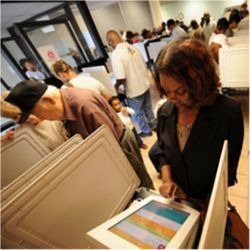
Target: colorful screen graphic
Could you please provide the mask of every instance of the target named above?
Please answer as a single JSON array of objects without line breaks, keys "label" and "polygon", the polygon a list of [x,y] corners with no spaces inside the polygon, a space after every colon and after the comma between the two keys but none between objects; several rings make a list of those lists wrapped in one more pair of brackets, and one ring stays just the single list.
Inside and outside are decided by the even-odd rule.
[{"label": "colorful screen graphic", "polygon": [[188,217],[189,213],[180,210],[172,207],[168,205],[155,201],[151,201],[146,205],[135,212],[108,230],[135,245],[143,249],[165,249],[168,244]]}]

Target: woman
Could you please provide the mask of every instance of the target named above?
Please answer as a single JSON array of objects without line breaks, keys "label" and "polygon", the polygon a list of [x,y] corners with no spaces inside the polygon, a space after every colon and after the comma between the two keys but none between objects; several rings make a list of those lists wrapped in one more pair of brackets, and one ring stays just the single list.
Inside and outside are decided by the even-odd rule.
[{"label": "woman", "polygon": [[242,146],[243,136],[243,121],[240,103],[235,100],[220,94],[219,89],[220,84],[212,57],[204,43],[196,39],[186,39],[171,43],[162,50],[159,55],[156,64],[156,83],[159,90],[167,96],[168,101],[164,103],[158,113],[157,135],[158,139],[157,155],[160,163],[161,170],[161,174],[163,182],[159,192],[166,197],[183,196],[187,198],[205,201],[211,192],[224,139],[229,141],[229,185],[234,185],[236,181],[236,171]]}]

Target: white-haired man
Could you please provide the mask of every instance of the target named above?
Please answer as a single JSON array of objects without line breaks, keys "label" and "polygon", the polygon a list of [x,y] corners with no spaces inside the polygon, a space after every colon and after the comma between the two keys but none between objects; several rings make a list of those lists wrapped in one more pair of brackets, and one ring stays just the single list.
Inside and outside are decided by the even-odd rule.
[{"label": "white-haired man", "polygon": [[23,123],[31,113],[41,119],[54,120],[62,120],[66,123],[64,125],[70,136],[72,136],[77,133],[82,135],[84,139],[99,127],[104,124],[108,126],[120,145],[123,151],[127,157],[141,181],[141,185],[148,188],[153,188],[153,184],[144,164],[135,138],[131,130],[124,126],[114,110],[102,96],[94,91],[86,89],[74,88],[70,88],[58,89],[52,86],[48,86],[40,82],[35,82],[27,80],[17,84],[10,92],[10,93],[4,100],[19,107],[22,112],[19,123]]}]

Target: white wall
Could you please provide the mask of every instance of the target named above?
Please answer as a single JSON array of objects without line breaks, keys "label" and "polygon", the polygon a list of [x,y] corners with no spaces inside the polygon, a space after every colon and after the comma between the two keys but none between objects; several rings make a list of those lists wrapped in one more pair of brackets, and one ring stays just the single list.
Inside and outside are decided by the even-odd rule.
[{"label": "white wall", "polygon": [[243,4],[244,0],[234,0],[228,1],[230,0],[222,1],[207,1],[197,0],[195,1],[161,1],[160,3],[161,7],[162,15],[165,21],[166,21],[171,18],[175,19],[179,19],[178,17],[179,13],[183,13],[184,17],[183,21],[187,25],[189,25],[192,19],[196,19],[198,23],[200,22],[202,15],[203,17],[204,12],[209,12],[216,22],[219,18],[223,17],[224,9],[227,7]]},{"label": "white wall", "polygon": [[130,31],[141,33],[143,28],[147,28],[152,29],[153,27],[153,22],[150,10],[148,1],[123,1],[118,3],[117,3],[104,7],[92,10],[91,9],[91,14],[98,31],[104,44],[107,44],[106,37],[106,32],[111,29],[113,29],[119,32],[121,30],[132,30]]}]

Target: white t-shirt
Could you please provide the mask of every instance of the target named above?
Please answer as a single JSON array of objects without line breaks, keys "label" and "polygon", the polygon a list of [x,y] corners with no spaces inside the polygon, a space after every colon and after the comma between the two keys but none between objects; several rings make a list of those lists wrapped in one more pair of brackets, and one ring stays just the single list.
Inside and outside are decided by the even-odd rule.
[{"label": "white t-shirt", "polygon": [[126,42],[122,43],[119,43],[116,47],[111,56],[111,60],[113,69],[116,79],[126,79],[125,89],[127,97],[131,98],[139,96],[146,92],[149,88],[150,84],[150,80],[149,80],[147,68],[142,56],[139,50]]},{"label": "white t-shirt", "polygon": [[[94,78],[92,77],[80,74],[76,77],[71,79],[71,80],[68,82],[74,86],[72,87],[80,88],[84,88],[96,91],[97,92],[100,94],[107,95],[109,94],[107,90],[103,84]],[[71,86],[66,84],[68,83],[64,84],[69,87]]]},{"label": "white t-shirt", "polygon": [[213,33],[210,39],[209,44],[210,46],[212,42],[216,43],[221,45],[223,49],[224,48],[229,47],[228,40],[227,36],[224,34],[217,34]]},{"label": "white t-shirt", "polygon": [[117,113],[119,117],[123,123],[123,124],[127,125],[130,129],[133,129],[134,125],[134,124],[130,116],[135,114],[135,112],[132,108],[126,107],[126,110],[122,111],[121,111]]},{"label": "white t-shirt", "polygon": [[42,72],[38,71],[26,71],[25,73],[28,78],[32,78],[38,80],[44,80],[45,78],[45,76]]},{"label": "white t-shirt", "polygon": [[185,30],[180,27],[181,26],[176,25],[172,31],[172,33],[170,37],[168,37],[172,40],[179,40],[179,39],[187,37],[187,34]]},{"label": "white t-shirt", "polygon": [[212,34],[216,27],[216,22],[212,20],[210,20],[210,22],[208,24],[204,23],[204,25],[202,27],[203,34],[205,39],[205,42],[208,46],[210,38]]},{"label": "white t-shirt", "polygon": [[52,121],[44,120],[39,123],[39,124],[32,126],[31,127],[34,132],[38,135],[39,135],[42,140],[46,146],[48,146],[52,151],[68,139],[67,132],[61,121]]}]

